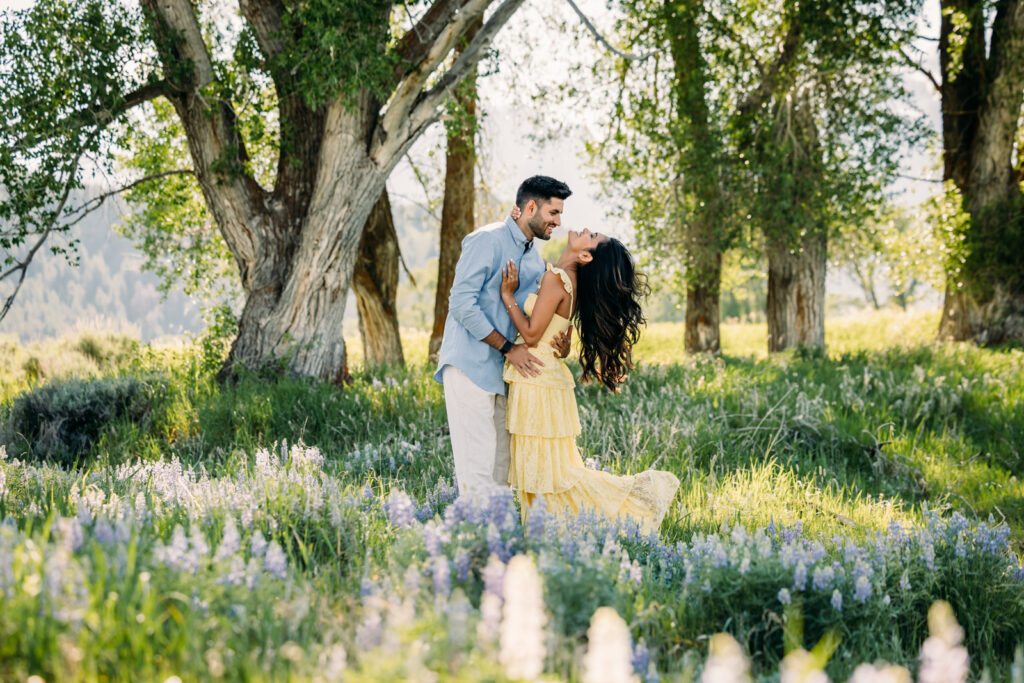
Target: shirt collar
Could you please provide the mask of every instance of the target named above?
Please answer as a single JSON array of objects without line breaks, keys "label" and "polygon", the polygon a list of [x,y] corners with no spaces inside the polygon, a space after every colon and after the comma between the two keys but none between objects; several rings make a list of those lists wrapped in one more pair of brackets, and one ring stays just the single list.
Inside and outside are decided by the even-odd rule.
[{"label": "shirt collar", "polygon": [[511,217],[507,217],[505,223],[516,245],[525,250],[529,241],[529,247],[533,247],[532,240],[528,241],[516,222]]}]

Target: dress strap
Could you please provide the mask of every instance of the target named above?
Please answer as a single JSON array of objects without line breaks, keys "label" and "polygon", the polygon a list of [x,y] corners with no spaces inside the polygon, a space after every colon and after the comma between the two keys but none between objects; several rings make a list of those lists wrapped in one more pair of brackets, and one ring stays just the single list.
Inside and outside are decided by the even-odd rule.
[{"label": "dress strap", "polygon": [[571,280],[565,271],[548,262],[546,265],[546,270],[559,276],[563,284],[565,291],[570,294],[570,314],[574,309],[574,293]]}]

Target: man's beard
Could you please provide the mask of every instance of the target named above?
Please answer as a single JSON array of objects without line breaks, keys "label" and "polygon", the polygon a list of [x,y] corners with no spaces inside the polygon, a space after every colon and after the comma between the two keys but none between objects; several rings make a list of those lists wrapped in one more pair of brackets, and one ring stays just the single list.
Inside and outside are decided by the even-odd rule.
[{"label": "man's beard", "polygon": [[530,227],[531,231],[535,237],[545,241],[550,239],[552,235],[547,233],[547,222],[541,219],[539,215],[538,216],[528,221],[528,226]]}]

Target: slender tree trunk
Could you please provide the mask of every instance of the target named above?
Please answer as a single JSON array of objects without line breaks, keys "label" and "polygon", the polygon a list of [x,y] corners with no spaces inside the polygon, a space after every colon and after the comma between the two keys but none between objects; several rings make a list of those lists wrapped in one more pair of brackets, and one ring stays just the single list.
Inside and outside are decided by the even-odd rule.
[{"label": "slender tree trunk", "polygon": [[796,346],[824,347],[825,276],[827,261],[827,240],[823,230],[803,237],[798,248],[790,248],[786,243],[774,243],[768,249],[768,286],[766,311],[768,324],[768,351],[773,352]]},{"label": "slender tree trunk", "polygon": [[[442,212],[433,326],[428,348],[429,362],[436,362],[441,346],[448,309],[449,293],[454,281],[455,267],[461,254],[461,242],[474,228],[475,173],[476,153],[475,145],[477,92],[475,69],[457,89],[454,100],[457,118],[448,125],[445,185]],[[480,27],[479,22],[469,29],[468,38],[472,39]]]},{"label": "slender tree trunk", "polygon": [[685,351],[692,353],[720,352],[720,292],[723,251],[731,239],[721,215],[725,201],[719,181],[719,138],[713,130],[707,98],[708,74],[697,30],[705,7],[699,0],[684,2],[666,3],[668,30],[676,80],[674,93],[677,119],[674,133],[681,153],[680,166],[686,169],[679,174],[680,182],[677,195],[683,198],[680,206],[675,209],[681,214],[686,254],[686,310],[684,340]]},{"label": "slender tree trunk", "polygon": [[386,189],[376,203],[365,225],[359,247],[359,253],[352,281],[352,289],[356,296],[359,319],[359,327],[363,345],[365,363],[369,365],[404,364],[397,312],[397,301],[399,266],[399,247],[388,195]]},{"label": "slender tree trunk", "polygon": [[686,294],[686,311],[684,336],[685,350],[690,353],[719,353],[721,349],[720,338],[720,296],[722,261],[722,251],[718,248],[719,236],[715,234],[714,228],[701,221],[689,225],[687,246],[690,266],[700,273],[699,277],[688,278]]}]

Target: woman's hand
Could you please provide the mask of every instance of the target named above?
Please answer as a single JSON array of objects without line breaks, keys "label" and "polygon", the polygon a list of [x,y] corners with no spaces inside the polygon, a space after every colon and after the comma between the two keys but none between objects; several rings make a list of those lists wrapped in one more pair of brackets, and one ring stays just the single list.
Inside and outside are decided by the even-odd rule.
[{"label": "woman's hand", "polygon": [[503,300],[506,304],[510,304],[514,299],[514,295],[519,285],[518,272],[515,262],[510,259],[502,271],[502,280],[500,292]]},{"label": "woman's hand", "polygon": [[519,219],[522,213],[519,207],[514,204],[510,211],[510,216],[515,222]]}]

